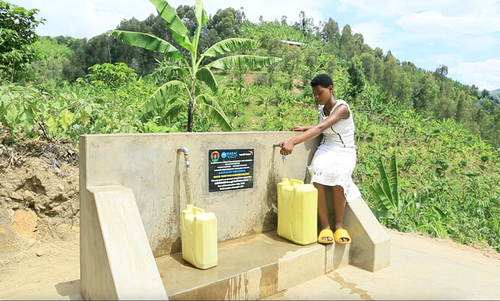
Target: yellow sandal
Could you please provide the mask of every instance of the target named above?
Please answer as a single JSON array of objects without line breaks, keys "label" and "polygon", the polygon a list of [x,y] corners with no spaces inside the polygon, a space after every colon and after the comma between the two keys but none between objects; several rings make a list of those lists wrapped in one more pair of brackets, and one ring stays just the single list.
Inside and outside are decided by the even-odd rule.
[{"label": "yellow sandal", "polygon": [[[323,229],[319,234],[318,239],[318,243],[326,244],[330,244],[333,243],[333,239],[334,239],[333,233],[331,229]],[[330,238],[330,240],[327,240],[323,238]]]},{"label": "yellow sandal", "polygon": [[[337,229],[333,235],[335,242],[341,244],[350,244],[351,242],[351,238],[348,233],[345,229]],[[342,238],[347,239],[347,241],[343,241],[341,240]]]}]

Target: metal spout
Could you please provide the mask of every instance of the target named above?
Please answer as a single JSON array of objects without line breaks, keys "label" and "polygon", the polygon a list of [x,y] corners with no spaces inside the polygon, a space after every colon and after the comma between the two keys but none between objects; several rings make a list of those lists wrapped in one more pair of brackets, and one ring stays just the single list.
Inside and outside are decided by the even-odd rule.
[{"label": "metal spout", "polygon": [[182,152],[184,153],[184,157],[186,166],[186,168],[189,168],[190,167],[189,154],[189,149],[186,147],[182,147],[177,149],[178,152]]},{"label": "metal spout", "polygon": [[[282,160],[284,164],[286,160],[286,155],[282,155]],[[280,147],[280,144],[279,143],[275,143],[274,142],[273,147]]]}]

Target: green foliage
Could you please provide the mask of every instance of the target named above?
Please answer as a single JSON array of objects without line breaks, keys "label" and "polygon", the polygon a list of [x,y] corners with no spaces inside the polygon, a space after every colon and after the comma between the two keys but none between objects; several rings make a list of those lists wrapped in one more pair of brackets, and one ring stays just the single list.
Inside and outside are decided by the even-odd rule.
[{"label": "green foliage", "polygon": [[[476,243],[493,247],[500,251],[499,237],[496,233],[498,228],[493,217],[500,209],[500,190],[494,183],[500,180],[499,158],[494,149],[452,120],[435,120],[392,106],[387,106],[369,111],[369,117],[361,116],[363,111],[356,111],[358,107],[365,109],[367,100],[363,100],[353,107],[357,129],[358,165],[355,171],[355,179],[359,184],[363,196],[376,215],[384,225],[403,231],[420,231],[433,236],[447,237],[464,244]],[[389,165],[382,159],[386,153],[393,153]],[[397,172],[397,193],[394,179]]]},{"label": "green foliage", "polygon": [[245,37],[258,41],[261,48],[268,49],[269,47],[268,42],[275,39],[291,41],[306,42],[304,37],[302,33],[298,28],[291,26],[287,24],[282,24],[277,21],[269,22],[264,21],[257,24],[247,21],[242,23],[242,30]]},{"label": "green foliage", "polygon": [[368,187],[373,197],[377,217],[382,218],[393,218],[400,214],[402,209],[402,204],[400,201],[398,187],[398,176],[396,160],[396,154],[393,152],[389,166],[386,169],[381,156],[379,159],[377,164],[380,175],[380,180],[372,182],[374,183]]},{"label": "green foliage", "polygon": [[31,133],[37,123],[39,112],[39,107],[43,97],[38,90],[31,88],[27,89],[11,84],[12,85],[0,86],[0,122],[10,127],[12,138],[17,139],[20,132]]},{"label": "green foliage", "polygon": [[168,94],[165,89],[174,88],[181,92],[187,104],[188,119],[187,124],[188,133],[193,131],[193,109],[197,107],[213,118],[223,130],[231,130],[232,126],[217,102],[207,94],[197,95],[196,91],[198,79],[215,91],[218,87],[211,68],[229,69],[235,66],[239,68],[246,66],[257,68],[268,66],[281,59],[270,57],[261,57],[253,55],[232,55],[220,58],[206,65],[201,65],[204,59],[230,54],[238,50],[242,51],[252,48],[254,44],[253,40],[238,38],[229,38],[216,43],[208,48],[205,52],[198,56],[198,48],[202,28],[208,21],[203,6],[202,0],[197,0],[195,4],[195,13],[197,25],[194,34],[191,38],[190,33],[173,8],[165,0],[150,0],[156,7],[159,14],[166,22],[166,27],[172,32],[172,36],[177,43],[189,52],[189,57],[185,58],[176,47],[164,40],[148,34],[115,30],[111,33],[117,38],[130,45],[171,55],[175,59],[180,59],[184,64],[182,73],[187,75],[185,81],[174,80],[167,82],[160,87],[154,95],[156,97]]},{"label": "green foliage", "polygon": [[72,50],[66,44],[60,43],[55,39],[48,37],[41,37],[33,46],[35,52],[39,54],[39,59],[32,62],[26,72],[33,74],[33,82],[38,83],[45,83],[52,80],[59,82],[59,83],[63,81],[64,75],[63,71],[65,66],[69,65],[70,61],[69,60],[72,54]]},{"label": "green foliage", "polygon": [[5,79],[11,82],[19,80],[21,73],[27,66],[31,62],[37,59],[37,55],[32,46],[38,38],[35,32],[35,28],[45,20],[43,19],[37,20],[35,16],[39,10],[35,9],[27,10],[16,5],[0,0],[0,80]]},{"label": "green foliage", "polygon": [[137,75],[135,74],[134,70],[128,67],[124,63],[120,63],[112,64],[106,63],[104,64],[96,64],[88,69],[92,72],[87,76],[89,79],[91,84],[98,86],[107,86],[115,90],[119,87],[134,79]]},{"label": "green foliage", "polygon": [[348,65],[347,71],[349,74],[350,89],[348,93],[351,99],[355,100],[358,95],[362,93],[365,87],[365,77],[361,61],[357,56],[354,56]]}]

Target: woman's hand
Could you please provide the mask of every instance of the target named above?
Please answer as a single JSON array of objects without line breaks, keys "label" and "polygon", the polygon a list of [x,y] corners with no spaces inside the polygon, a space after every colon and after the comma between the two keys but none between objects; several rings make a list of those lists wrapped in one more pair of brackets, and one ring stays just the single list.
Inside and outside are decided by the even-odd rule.
[{"label": "woman's hand", "polygon": [[280,153],[282,155],[290,155],[292,152],[294,147],[294,143],[289,140],[285,140],[287,141],[281,141],[279,144],[281,148]]},{"label": "woman's hand", "polygon": [[306,131],[308,127],[304,126],[295,126],[290,130],[293,131]]}]

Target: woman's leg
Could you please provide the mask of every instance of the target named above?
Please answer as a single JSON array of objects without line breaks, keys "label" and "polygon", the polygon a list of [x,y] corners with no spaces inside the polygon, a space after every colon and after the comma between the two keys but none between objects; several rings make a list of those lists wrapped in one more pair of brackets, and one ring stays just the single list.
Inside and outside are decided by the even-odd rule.
[{"label": "woman's leg", "polygon": [[[343,229],[343,222],[346,204],[346,199],[344,194],[344,190],[342,186],[336,185],[338,186],[333,186],[333,198],[334,220],[335,225],[334,229],[336,230],[339,229]],[[344,242],[344,240],[349,241],[346,239],[342,239]]]},{"label": "woman's leg", "polygon": [[336,185],[338,186],[333,186],[333,204],[334,216],[335,230],[344,228],[343,227],[343,221],[345,210],[346,205],[346,201],[344,193],[344,190],[342,186]]},{"label": "woman's leg", "polygon": [[[318,214],[320,221],[322,230],[323,229],[330,229],[327,200],[326,187],[326,186],[317,183],[313,183],[315,187],[318,191]],[[331,238],[326,238],[322,238],[326,240],[331,240]]]}]

